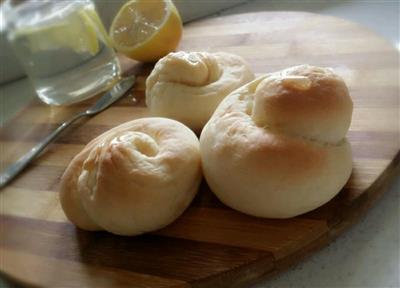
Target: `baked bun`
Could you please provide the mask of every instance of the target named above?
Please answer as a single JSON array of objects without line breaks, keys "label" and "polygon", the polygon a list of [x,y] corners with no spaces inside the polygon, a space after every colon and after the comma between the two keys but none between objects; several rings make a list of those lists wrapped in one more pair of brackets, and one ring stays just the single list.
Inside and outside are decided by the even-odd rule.
[{"label": "baked bun", "polygon": [[352,102],[344,81],[329,69],[301,65],[263,76],[233,92],[223,100],[201,133],[200,146],[204,175],[211,189],[223,203],[239,211],[255,216],[271,218],[289,218],[312,210],[324,204],[334,197],[346,183],[351,173],[352,167],[351,147],[345,137],[351,121],[352,109]]},{"label": "baked bun", "polygon": [[171,53],[158,61],[146,82],[146,103],[149,108],[152,115],[171,118],[180,121],[195,131],[200,132],[222,99],[235,89],[253,80],[254,76],[242,57],[235,55],[226,53],[186,52],[182,52]]},{"label": "baked bun", "polygon": [[174,120],[162,118],[142,118],[123,124],[112,129],[94,139],[71,161],[62,178],[60,197],[62,207],[69,220],[79,227],[86,230],[106,230],[113,233],[123,235],[135,235],[162,228],[176,219],[188,206],[196,194],[202,177],[199,150],[199,143],[196,136],[189,128]]}]

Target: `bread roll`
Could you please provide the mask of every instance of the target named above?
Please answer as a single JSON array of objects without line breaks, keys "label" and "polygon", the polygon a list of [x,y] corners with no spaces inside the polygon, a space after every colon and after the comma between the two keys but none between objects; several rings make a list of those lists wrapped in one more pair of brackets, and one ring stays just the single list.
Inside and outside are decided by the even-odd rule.
[{"label": "bread roll", "polygon": [[71,161],[62,178],[60,197],[62,207],[69,220],[79,227],[86,230],[106,230],[113,233],[123,235],[135,235],[162,228],[176,219],[187,207],[195,195],[202,177],[199,150],[199,143],[196,136],[189,128],[174,120],[163,118],[142,118],[123,124],[112,129],[94,139]]},{"label": "bread roll", "polygon": [[346,183],[351,173],[352,167],[351,147],[345,137],[350,125],[352,112],[352,102],[344,81],[329,69],[301,65],[263,76],[233,92],[223,100],[203,130],[200,137],[200,147],[204,175],[211,189],[223,203],[246,214],[270,218],[289,218],[312,210],[324,204],[334,197]]},{"label": "bread roll", "polygon": [[189,52],[181,52],[171,53],[158,61],[146,82],[146,103],[149,108],[152,115],[171,118],[180,121],[198,133],[209,119],[217,106],[225,96],[237,88],[254,79],[254,75],[250,70],[242,57],[236,55],[225,53]]}]

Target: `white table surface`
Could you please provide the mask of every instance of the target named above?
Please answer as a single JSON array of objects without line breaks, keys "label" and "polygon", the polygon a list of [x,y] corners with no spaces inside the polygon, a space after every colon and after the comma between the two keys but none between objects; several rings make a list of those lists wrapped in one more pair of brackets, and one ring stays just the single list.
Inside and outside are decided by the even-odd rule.
[{"label": "white table surface", "polygon": [[[400,178],[399,176],[382,198],[368,213],[361,221],[342,235],[335,241],[300,264],[272,279],[262,281],[251,288],[282,287],[338,287],[342,288],[355,287],[371,287],[375,288],[392,287],[400,287],[400,249],[399,245],[400,231],[399,219],[400,213]],[[361,23],[383,36],[392,41],[393,45],[400,48],[399,33],[399,21],[400,9],[398,1],[297,1],[255,0],[224,11],[220,14],[228,14],[267,10],[282,10],[305,11],[335,16]],[[18,110],[24,99],[34,97],[34,93],[25,79],[8,85],[0,89],[4,97],[0,97],[0,123]]]}]

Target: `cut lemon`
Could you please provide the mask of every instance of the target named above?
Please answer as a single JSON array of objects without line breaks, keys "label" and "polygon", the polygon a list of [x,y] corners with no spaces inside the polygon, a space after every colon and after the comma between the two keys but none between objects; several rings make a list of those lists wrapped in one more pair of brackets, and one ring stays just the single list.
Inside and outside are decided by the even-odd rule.
[{"label": "cut lemon", "polygon": [[179,43],[182,35],[182,22],[179,14],[175,6],[171,0],[154,0],[150,1],[142,0],[131,0],[122,6],[112,23],[110,30],[110,35],[115,49],[131,58],[139,61],[150,62],[155,61],[164,56],[175,49]]},{"label": "cut lemon", "polygon": [[83,17],[86,21],[87,25],[91,25],[91,26],[96,28],[98,34],[102,39],[102,40],[107,46],[111,47],[112,45],[111,41],[107,32],[100,18],[95,9],[85,9],[81,11],[81,17]]},{"label": "cut lemon", "polygon": [[72,49],[75,53],[89,53],[92,55],[96,55],[99,50],[99,46],[98,35],[104,36],[104,42],[109,41],[108,36],[94,9],[80,9],[66,17],[63,21],[56,24],[39,26],[39,27],[19,29],[13,36],[15,38],[26,39],[32,52],[44,51],[57,49],[68,48]]},{"label": "cut lemon", "polygon": [[[97,15],[94,9],[83,9],[79,11],[79,17],[82,22],[83,26],[78,27],[79,24],[75,26],[76,32],[80,32],[78,41],[74,41],[74,50],[78,52],[88,52],[92,55],[96,55],[99,50],[99,42],[97,38],[97,32],[96,28],[98,23],[95,23],[92,17],[90,17],[94,14],[88,11],[93,11]],[[70,29],[70,32],[74,31],[74,29]]]}]

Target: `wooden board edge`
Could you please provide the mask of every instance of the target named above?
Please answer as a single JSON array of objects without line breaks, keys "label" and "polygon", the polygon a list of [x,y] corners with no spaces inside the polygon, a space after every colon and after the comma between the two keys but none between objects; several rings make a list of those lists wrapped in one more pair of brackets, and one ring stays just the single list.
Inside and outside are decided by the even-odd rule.
[{"label": "wooden board edge", "polygon": [[243,285],[248,285],[263,275],[270,273],[275,269],[274,264],[274,259],[272,255],[266,255],[259,259],[252,262],[226,272],[199,280],[191,284],[193,288],[222,288],[226,287],[235,288],[246,287]]},{"label": "wooden board edge", "polygon": [[[347,214],[342,218],[343,220],[330,227],[329,232],[331,240],[336,239],[340,235],[347,229],[359,221],[362,217],[366,215],[367,211],[382,197],[392,184],[396,176],[400,175],[400,151],[398,151],[390,163],[386,168],[375,181],[371,185],[347,210]],[[351,209],[356,208],[358,209]]]}]

